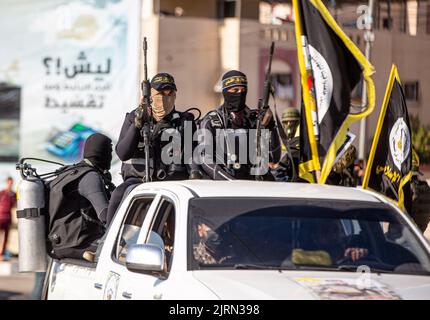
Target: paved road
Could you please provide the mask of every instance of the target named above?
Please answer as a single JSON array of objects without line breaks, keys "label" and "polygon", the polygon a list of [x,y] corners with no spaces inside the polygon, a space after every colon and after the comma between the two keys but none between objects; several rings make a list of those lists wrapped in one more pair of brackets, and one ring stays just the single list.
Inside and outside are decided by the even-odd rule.
[{"label": "paved road", "polygon": [[23,273],[21,274],[14,274],[10,276],[0,276],[0,300],[17,300],[30,299],[30,295],[33,287],[34,281],[34,273]]}]

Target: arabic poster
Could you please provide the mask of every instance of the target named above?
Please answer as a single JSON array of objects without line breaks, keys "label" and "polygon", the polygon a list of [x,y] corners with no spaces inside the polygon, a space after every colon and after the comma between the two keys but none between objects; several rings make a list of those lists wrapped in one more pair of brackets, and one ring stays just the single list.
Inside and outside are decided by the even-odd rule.
[{"label": "arabic poster", "polygon": [[126,113],[136,107],[139,98],[140,4],[139,0],[76,0],[72,1],[50,0],[29,1],[2,0],[0,4],[0,37],[9,41],[0,51],[0,132],[8,133],[0,141],[1,150],[0,161],[11,161],[20,156],[38,157],[70,164],[80,159],[85,138],[96,131],[108,135],[115,143]]},{"label": "arabic poster", "polygon": [[323,278],[304,277],[300,278],[293,278],[296,282],[305,288],[311,291],[314,295],[323,300],[400,300],[400,297],[396,293],[386,286],[376,281],[372,280],[365,286],[358,286],[357,279],[345,278]]}]

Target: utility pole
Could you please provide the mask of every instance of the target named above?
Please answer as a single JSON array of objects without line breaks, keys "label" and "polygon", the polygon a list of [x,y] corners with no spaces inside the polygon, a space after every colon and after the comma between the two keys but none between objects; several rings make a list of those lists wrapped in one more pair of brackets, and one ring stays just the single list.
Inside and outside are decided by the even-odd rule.
[{"label": "utility pole", "polygon": [[[373,20],[374,4],[375,0],[369,0],[369,2],[364,19],[364,23],[362,24],[357,23],[358,29],[365,29],[364,35],[364,39],[366,44],[365,51],[365,55],[366,59],[370,61],[371,57],[371,50],[375,37],[373,31]],[[360,123],[360,135],[359,146],[359,159],[365,159],[366,139],[366,117],[363,117]],[[363,109],[367,104],[367,86],[365,81],[363,81],[362,94],[362,99],[361,103]],[[361,5],[358,10],[364,10]]]}]

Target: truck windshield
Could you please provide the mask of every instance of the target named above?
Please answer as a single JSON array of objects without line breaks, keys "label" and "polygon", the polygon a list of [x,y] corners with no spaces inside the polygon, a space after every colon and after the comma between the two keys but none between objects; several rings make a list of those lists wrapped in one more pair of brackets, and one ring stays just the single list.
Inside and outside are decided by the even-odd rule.
[{"label": "truck windshield", "polygon": [[404,274],[430,275],[430,263],[427,249],[399,214],[387,204],[370,202],[325,200],[265,198],[215,198],[191,198],[189,206],[189,262],[188,266],[190,270],[219,269],[267,269],[356,271],[358,266],[367,265],[371,271]]}]

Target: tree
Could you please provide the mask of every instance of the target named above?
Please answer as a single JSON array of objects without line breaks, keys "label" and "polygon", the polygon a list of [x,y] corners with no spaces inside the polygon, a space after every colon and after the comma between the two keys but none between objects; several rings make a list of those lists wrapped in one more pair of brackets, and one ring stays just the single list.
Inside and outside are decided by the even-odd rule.
[{"label": "tree", "polygon": [[430,163],[430,125],[425,125],[421,124],[419,117],[411,115],[410,117],[410,121],[412,129],[412,140],[413,146],[420,158],[420,164],[426,164]]}]

